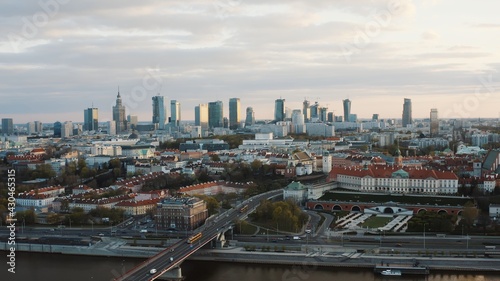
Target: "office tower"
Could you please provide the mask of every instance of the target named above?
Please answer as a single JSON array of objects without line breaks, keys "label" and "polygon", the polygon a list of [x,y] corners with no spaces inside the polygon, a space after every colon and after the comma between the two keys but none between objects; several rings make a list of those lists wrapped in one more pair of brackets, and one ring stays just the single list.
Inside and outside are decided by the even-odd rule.
[{"label": "office tower", "polygon": [[402,119],[402,126],[405,127],[412,124],[412,108],[411,99],[409,99],[405,98],[404,101]]},{"label": "office tower", "polygon": [[72,136],[73,134],[73,125],[71,121],[65,121],[61,126],[61,136],[62,138],[66,138]]},{"label": "office tower", "polygon": [[127,123],[125,118],[126,116],[125,112],[125,108],[122,104],[122,102],[119,90],[118,91],[118,92],[116,100],[116,105],[112,107],[113,117],[113,121],[115,122],[116,132],[120,133],[127,130]]},{"label": "office tower", "polygon": [[207,130],[208,128],[209,117],[208,104],[199,104],[199,105],[195,107],[195,126],[200,126],[202,130]]},{"label": "office tower", "polygon": [[247,107],[246,112],[245,126],[251,126],[255,124],[255,117],[254,112],[252,107]]},{"label": "office tower", "polygon": [[208,104],[209,118],[209,127],[212,128],[223,127],[224,123],[223,122],[223,105],[222,101],[214,101],[216,102],[211,102]]},{"label": "office tower", "polygon": [[135,130],[137,128],[138,120],[138,116],[134,115],[129,115],[127,116],[127,120],[128,126],[131,128],[129,129]]},{"label": "office tower", "polygon": [[431,137],[436,137],[439,133],[439,126],[438,111],[436,108],[432,108],[430,112],[430,133]]},{"label": "office tower", "polygon": [[278,122],[279,121],[284,121],[285,117],[285,99],[277,99],[275,102],[275,115],[274,121]]},{"label": "office tower", "polygon": [[319,118],[319,107],[320,107],[318,102],[314,102],[316,103],[310,107],[310,117],[311,119],[316,118],[320,119]]},{"label": "office tower", "polygon": [[348,99],[344,100],[343,101],[344,119],[344,122],[350,122],[349,116],[351,115],[351,101]]},{"label": "office tower", "polygon": [[305,101],[304,99],[303,104],[302,112],[304,116],[304,120],[307,121],[309,121],[311,115],[310,114],[310,102],[306,100]]},{"label": "office tower", "polygon": [[43,123],[40,121],[34,121],[35,127],[35,131],[38,133],[42,133],[43,131]]},{"label": "office tower", "polygon": [[108,135],[115,135],[117,134],[116,121],[108,121],[106,124],[106,130]]},{"label": "office tower", "polygon": [[373,114],[372,117],[372,121],[378,121],[379,119],[379,114]]},{"label": "office tower", "polygon": [[320,107],[319,109],[318,116],[319,120],[323,122],[327,122],[327,112],[328,108],[326,107]]},{"label": "office tower", "polygon": [[35,127],[35,123],[33,122],[28,122],[26,128],[27,126],[27,134],[30,135],[36,133]]},{"label": "office tower", "polygon": [[239,127],[240,119],[240,99],[238,98],[231,98],[229,101],[229,128],[233,130],[238,128]]},{"label": "office tower", "polygon": [[164,102],[164,98],[165,97],[157,95],[159,96],[154,96],[152,97],[153,105],[152,103],[153,109],[152,122],[155,128],[157,129],[164,130],[167,118],[167,114],[166,109]]},{"label": "office tower", "polygon": [[2,133],[5,134],[9,135],[14,133],[13,119],[11,118],[2,118]]},{"label": "office tower", "polygon": [[84,121],[83,130],[86,131],[98,131],[98,108],[89,108],[84,110]]},{"label": "office tower", "polygon": [[227,117],[223,117],[223,128],[229,128],[229,119]]},{"label": "office tower", "polygon": [[333,112],[328,112],[327,118],[327,122],[334,122],[335,120],[335,116]]},{"label": "office tower", "polygon": [[54,137],[56,138],[61,137],[61,130],[62,126],[61,122],[57,121],[58,122],[55,122],[53,126],[54,130]]},{"label": "office tower", "polygon": [[171,112],[171,116],[169,122],[172,126],[177,127],[180,125],[181,117],[181,107],[180,102],[179,102],[175,100],[171,100],[170,104]]},{"label": "office tower", "polygon": [[305,127],[305,123],[303,111],[302,113],[300,109],[296,110],[293,110],[292,115],[292,132],[296,134],[302,134],[306,132]]}]

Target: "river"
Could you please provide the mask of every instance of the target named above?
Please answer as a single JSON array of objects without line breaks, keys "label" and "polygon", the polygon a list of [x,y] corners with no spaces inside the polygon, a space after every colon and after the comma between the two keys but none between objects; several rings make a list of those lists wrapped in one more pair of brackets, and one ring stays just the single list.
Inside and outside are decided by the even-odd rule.
[{"label": "river", "polygon": [[[491,274],[487,275],[479,274],[456,274],[452,272],[433,274],[428,276],[394,277],[387,277],[376,275],[369,270],[349,270],[329,268],[292,267],[267,265],[247,265],[235,263],[224,263],[193,261],[187,261],[181,266],[186,281],[336,281],[380,281],[384,280],[393,281],[401,280],[412,281],[500,281],[500,276]],[[119,258],[57,255],[17,252],[16,267],[16,274],[7,273],[7,267],[4,262],[3,271],[0,275],[0,280],[27,281],[31,280],[70,281],[87,281],[91,280],[108,281],[120,275],[140,263],[143,259]],[[7,252],[1,252],[3,256]]]}]

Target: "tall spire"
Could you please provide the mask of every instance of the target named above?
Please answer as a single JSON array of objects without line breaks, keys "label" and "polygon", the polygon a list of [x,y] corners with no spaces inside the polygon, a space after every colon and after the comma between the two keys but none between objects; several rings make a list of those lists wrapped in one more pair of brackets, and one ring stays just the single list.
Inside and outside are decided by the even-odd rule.
[{"label": "tall spire", "polygon": [[118,87],[118,93],[117,98],[120,98],[120,94],[119,85]]}]

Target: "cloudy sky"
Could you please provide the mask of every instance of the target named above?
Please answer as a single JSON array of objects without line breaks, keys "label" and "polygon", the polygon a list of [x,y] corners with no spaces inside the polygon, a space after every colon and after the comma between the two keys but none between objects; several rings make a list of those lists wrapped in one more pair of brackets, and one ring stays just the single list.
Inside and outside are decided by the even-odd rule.
[{"label": "cloudy sky", "polygon": [[303,100],[317,101],[338,115],[342,115],[342,100],[348,98],[352,101],[352,112],[369,119],[374,112],[382,118],[401,118],[404,97],[412,99],[414,118],[428,117],[431,108],[438,108],[440,117],[500,117],[500,21],[498,0],[471,1],[467,0],[254,0],[250,1],[236,0],[105,0],[2,0],[0,12],[0,118],[13,117],[16,124],[37,120],[48,122],[71,120],[83,121],[83,108],[99,107],[100,121],[110,120],[118,86],[129,114],[138,115],[140,121],[151,121],[151,97],[159,93],[169,99],[181,101],[182,120],[194,120],[194,105],[217,100],[223,101],[228,116],[228,100],[232,97],[241,97],[242,119],[246,106],[253,106],[257,119],[273,118],[274,99],[285,98],[287,108],[300,108]]}]

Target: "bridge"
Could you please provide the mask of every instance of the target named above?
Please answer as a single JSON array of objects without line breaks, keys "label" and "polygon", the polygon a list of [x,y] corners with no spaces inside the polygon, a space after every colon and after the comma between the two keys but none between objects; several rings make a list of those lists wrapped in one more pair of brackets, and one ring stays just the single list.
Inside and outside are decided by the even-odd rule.
[{"label": "bridge", "polygon": [[[251,197],[242,203],[236,208],[231,209],[214,218],[207,220],[204,225],[193,233],[201,233],[201,237],[192,243],[188,243],[188,238],[182,240],[140,264],[120,277],[115,279],[117,281],[146,281],[159,279],[164,280],[182,280],[182,274],[180,268],[181,263],[198,250],[204,246],[217,239],[223,238],[224,232],[231,228],[233,221],[243,218],[258,206],[263,199],[270,199],[282,195],[283,191],[281,189],[271,191]],[[248,206],[244,212],[239,212],[243,206]],[[153,268],[155,273],[151,273]]]}]

